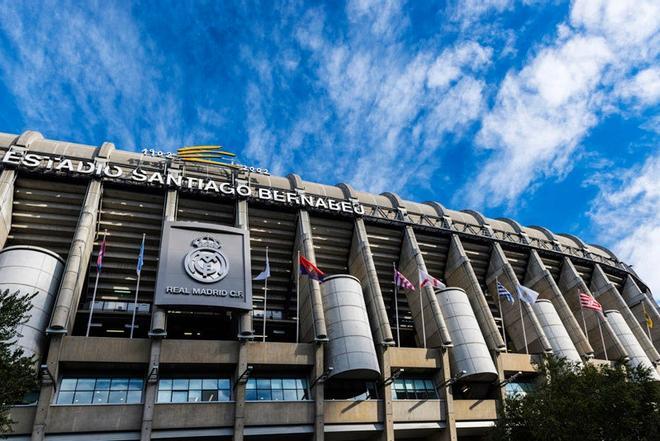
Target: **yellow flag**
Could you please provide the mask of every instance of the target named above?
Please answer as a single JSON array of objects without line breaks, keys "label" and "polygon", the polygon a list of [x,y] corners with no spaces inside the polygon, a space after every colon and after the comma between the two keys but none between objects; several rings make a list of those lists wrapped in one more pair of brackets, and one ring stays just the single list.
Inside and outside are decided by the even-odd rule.
[{"label": "yellow flag", "polygon": [[643,310],[644,318],[649,329],[653,328],[653,322],[651,318],[646,309],[645,305],[643,303]]}]

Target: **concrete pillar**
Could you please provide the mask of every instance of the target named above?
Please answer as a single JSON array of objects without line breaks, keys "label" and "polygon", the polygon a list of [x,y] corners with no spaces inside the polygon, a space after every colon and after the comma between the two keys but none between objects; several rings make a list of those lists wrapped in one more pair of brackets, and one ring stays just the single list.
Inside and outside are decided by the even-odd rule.
[{"label": "concrete pillar", "polygon": [[592,357],[594,352],[588,340],[551,274],[550,274],[536,250],[530,248],[530,253],[524,285],[539,293],[539,298],[550,300],[569,336],[578,352],[587,358]]},{"label": "concrete pillar", "polygon": [[[234,391],[235,410],[234,427],[233,441],[242,441],[244,438],[245,414],[245,396],[246,382],[239,382],[235,384]],[[248,346],[250,343],[246,341],[240,341],[239,346],[238,362],[237,364],[234,378],[237,379],[244,373],[248,365],[247,354],[248,356]]]},{"label": "concrete pillar", "polygon": [[591,282],[591,290],[593,294],[603,307],[603,309],[613,309],[619,311],[632,333],[647,356],[653,363],[660,363],[660,355],[653,345],[647,334],[628,307],[623,298],[616,287],[611,283],[599,264],[595,264]]},{"label": "concrete pillar", "polygon": [[[451,345],[451,339],[439,304],[432,286],[420,287],[419,270],[427,272],[426,266],[412,227],[408,226],[404,228],[404,234],[399,263],[399,270],[408,277],[415,286],[415,291],[401,289],[399,293],[406,295],[415,326],[420,346],[439,347]],[[423,312],[419,301],[423,301]],[[425,332],[426,342],[422,341]],[[422,330],[422,321],[424,325],[424,334]]]},{"label": "concrete pillar", "polygon": [[492,250],[486,282],[490,293],[494,299],[498,299],[497,288],[497,280],[513,295],[516,301],[513,305],[505,301],[501,301],[503,319],[507,334],[511,339],[516,350],[521,352],[525,350],[524,337],[519,308],[522,307],[525,328],[525,332],[530,353],[541,352],[552,353],[552,347],[544,334],[541,326],[531,306],[527,303],[521,302],[517,295],[518,280],[499,243],[493,242]]},{"label": "concrete pillar", "polygon": [[[451,385],[439,389],[441,397],[445,399],[446,409],[446,428],[438,439],[444,441],[457,441],[457,434],[455,413],[454,412],[453,393]],[[451,378],[450,360],[449,353],[446,349],[441,350],[442,358],[442,373],[440,378],[435,377],[436,384],[442,384],[446,381]]]},{"label": "concrete pillar", "polygon": [[14,185],[16,177],[16,171],[13,169],[4,168],[0,174],[0,249],[4,247],[10,230],[13,210],[13,203]]},{"label": "concrete pillar", "polygon": [[[102,180],[92,178],[89,182],[81,212],[74,234],[59,291],[50,326],[46,333],[52,334],[57,333],[70,333],[73,327],[82,289],[86,278],[90,258],[93,250],[96,227],[102,192]],[[115,148],[114,144],[105,142],[101,145],[97,152],[95,164],[103,164],[107,162],[112,152]]]},{"label": "concrete pillar", "polygon": [[622,294],[637,320],[648,333],[644,312],[649,315],[654,324],[653,328],[650,329],[651,336],[655,349],[660,348],[660,314],[650,298],[644,293],[640,289],[632,276],[628,275],[623,288]]},{"label": "concrete pillar", "polygon": [[392,375],[392,369],[390,355],[388,351],[388,347],[383,345],[378,347],[378,354],[382,373],[381,377],[381,381],[383,385],[382,391],[383,395],[383,421],[384,429],[381,435],[380,439],[384,441],[394,441],[394,426],[393,415],[392,392],[392,384],[386,384],[386,380]]},{"label": "concrete pillar", "polygon": [[[254,334],[252,316],[251,311],[244,311],[239,313],[239,339],[252,339]],[[235,226],[245,230],[249,230],[248,205],[246,200],[238,200],[236,203],[236,211]]]},{"label": "concrete pillar", "polygon": [[365,298],[365,302],[369,313],[372,331],[377,344],[390,345],[395,344],[383,299],[372,255],[364,222],[360,217],[355,220],[354,232],[349,259],[349,268],[350,274],[356,277],[360,280]]},{"label": "concrete pillar", "polygon": [[505,346],[478,280],[458,235],[452,233],[449,249],[447,263],[444,276],[448,286],[454,286],[462,288],[466,293],[485,339],[488,346],[491,351],[500,351],[504,350]]},{"label": "concrete pillar", "polygon": [[[572,262],[568,257],[564,257],[563,261],[558,285],[572,311],[584,328],[586,323],[586,334],[596,356],[603,356],[606,348],[609,360],[619,360],[628,358],[628,354],[616,335],[608,322],[601,314],[591,310],[586,310],[582,311],[579,300],[579,292],[592,295],[586,284],[575,268]],[[600,322],[605,342],[604,348],[601,339],[598,324],[600,320]]]},{"label": "concrete pillar", "polygon": [[656,381],[660,381],[660,376],[649,359],[620,312],[615,310],[607,310],[605,315],[612,328],[628,352],[630,359],[628,363],[634,367],[642,367],[648,369],[652,375],[652,379]]},{"label": "concrete pillar", "polygon": [[[49,378],[42,378],[42,382],[40,386],[40,392],[31,437],[31,441],[44,441],[46,433],[50,406],[54,399],[55,389],[55,385],[51,382]],[[55,335],[50,337],[48,357],[45,364],[47,365],[49,371],[56,380],[59,378],[59,362],[62,345],[63,335]]]},{"label": "concrete pillar", "polygon": [[[324,441],[324,381],[318,381],[314,387],[313,395],[315,403],[314,441]],[[325,372],[324,361],[324,344],[320,342],[315,345],[315,362],[312,381],[320,377]]]},{"label": "concrete pillar", "polygon": [[[300,331],[301,341],[309,342],[314,340],[325,341],[328,337],[323,307],[321,290],[319,282],[308,277],[300,277],[299,281],[300,285],[299,291],[301,304],[299,309]],[[313,242],[312,230],[308,212],[304,210],[299,211],[293,260],[294,264],[294,271],[298,271],[297,255],[298,251],[309,260],[315,264],[316,260]]]},{"label": "concrete pillar", "polygon": [[582,360],[551,301],[547,299],[538,299],[532,306],[537,317],[543,328],[545,334],[549,340],[554,352],[557,356],[566,358],[569,362],[580,363]]}]

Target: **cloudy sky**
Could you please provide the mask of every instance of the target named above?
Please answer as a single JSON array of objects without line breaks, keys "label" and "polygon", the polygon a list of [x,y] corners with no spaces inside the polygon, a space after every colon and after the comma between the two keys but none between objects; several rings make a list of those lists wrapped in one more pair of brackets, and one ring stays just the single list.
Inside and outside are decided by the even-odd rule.
[{"label": "cloudy sky", "polygon": [[543,225],[558,233],[573,233],[592,243],[605,244],[636,269],[660,299],[660,2],[652,0],[574,1],[467,0],[444,2],[419,1],[279,2],[113,2],[21,1],[0,0],[0,131],[16,133],[32,128],[47,137],[97,145],[106,140],[133,151],[148,146],[170,151],[187,144],[216,143],[238,153],[243,162],[269,168],[279,175],[297,171],[304,179],[333,184],[347,181],[357,188],[374,192],[395,191],[405,198],[419,201],[436,200],[453,209],[474,208],[491,217],[513,217],[525,225]]}]

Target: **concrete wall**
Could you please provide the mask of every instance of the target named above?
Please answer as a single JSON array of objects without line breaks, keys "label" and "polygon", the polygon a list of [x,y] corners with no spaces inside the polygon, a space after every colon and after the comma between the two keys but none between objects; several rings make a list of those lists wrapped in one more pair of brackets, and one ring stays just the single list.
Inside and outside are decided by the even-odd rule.
[{"label": "concrete wall", "polygon": [[175,429],[194,428],[217,427],[231,427],[234,423],[234,403],[196,403],[170,404],[160,403],[155,405],[153,420],[153,429]]}]

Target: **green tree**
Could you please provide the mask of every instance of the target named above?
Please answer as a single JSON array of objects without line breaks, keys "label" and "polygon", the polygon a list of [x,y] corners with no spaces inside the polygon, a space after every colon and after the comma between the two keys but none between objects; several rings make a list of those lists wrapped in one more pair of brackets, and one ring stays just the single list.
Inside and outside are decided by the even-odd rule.
[{"label": "green tree", "polygon": [[32,298],[37,294],[27,295],[21,295],[19,291],[11,294],[6,290],[0,294],[0,433],[8,433],[11,429],[11,420],[8,413],[10,406],[21,402],[27,393],[35,389],[37,386],[34,359],[25,355],[23,349],[14,346],[18,336],[17,327],[29,319],[28,313],[32,307]]},{"label": "green tree", "polygon": [[650,371],[642,368],[631,368],[587,365],[583,366],[568,362],[564,359],[549,357],[539,368],[541,374],[537,385],[532,392],[525,395],[519,394],[506,398],[493,437],[497,441],[532,441],[539,440],[568,441],[634,441],[660,441],[660,383],[653,381]]}]

